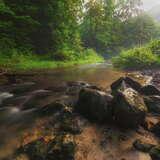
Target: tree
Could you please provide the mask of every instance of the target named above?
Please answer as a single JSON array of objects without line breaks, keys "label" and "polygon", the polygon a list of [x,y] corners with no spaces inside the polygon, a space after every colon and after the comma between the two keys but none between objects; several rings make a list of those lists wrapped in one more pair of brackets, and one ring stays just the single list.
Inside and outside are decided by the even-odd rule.
[{"label": "tree", "polygon": [[127,20],[132,17],[138,16],[142,11],[141,7],[142,3],[142,1],[140,0],[120,0],[116,1],[116,3],[115,16],[119,18],[123,21]]},{"label": "tree", "polygon": [[[10,37],[12,37],[15,42],[17,47],[21,47],[30,46],[34,51],[34,52],[42,54],[55,52],[61,48],[66,47],[72,49],[77,49],[80,45],[80,39],[78,27],[78,17],[80,13],[81,9],[82,1],[80,0],[57,0],[59,1],[51,0],[36,0],[38,1],[29,0],[25,1],[21,0],[1,0],[2,4],[0,8],[0,14],[2,14],[3,19],[0,19],[0,23],[3,23],[4,20],[8,25],[11,24],[10,30],[6,30],[5,34]],[[5,27],[2,28],[5,29]]]},{"label": "tree", "polygon": [[148,15],[143,13],[126,21],[126,22],[123,29],[124,29],[123,33],[127,36],[124,37],[124,42],[123,42],[125,47],[129,47],[137,45],[140,46],[156,38],[159,34],[159,27],[156,23],[153,18]]}]

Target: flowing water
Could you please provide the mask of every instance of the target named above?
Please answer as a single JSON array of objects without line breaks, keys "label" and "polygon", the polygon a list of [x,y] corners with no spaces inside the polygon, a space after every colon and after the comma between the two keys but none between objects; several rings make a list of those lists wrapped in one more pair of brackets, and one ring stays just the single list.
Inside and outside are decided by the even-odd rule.
[{"label": "flowing water", "polygon": [[25,80],[34,81],[40,84],[41,85],[47,86],[60,85],[64,82],[69,81],[85,81],[102,87],[106,87],[108,86],[115,80],[121,76],[125,74],[124,73],[119,71],[114,70],[111,64],[109,63],[102,63],[98,64],[92,64],[65,68],[56,69],[52,70],[39,71],[34,72],[32,73],[36,73],[30,76],[27,76],[27,73],[24,78]]},{"label": "flowing water", "polygon": [[[105,63],[101,64],[97,64],[77,66],[65,68],[56,69],[52,70],[46,70],[32,71],[24,73],[19,73],[14,77],[17,84],[18,83],[35,82],[36,86],[34,89],[44,89],[53,87],[58,86],[63,86],[63,84],[69,81],[83,81],[105,88],[109,88],[111,83],[127,73],[119,71],[113,69],[111,63]],[[150,160],[150,158],[146,155],[135,152],[128,146],[132,144],[132,139],[128,138],[128,141],[124,144],[120,141],[115,139],[120,136],[121,136],[121,132],[113,129],[113,131],[105,132],[106,128],[94,125],[88,123],[88,126],[84,128],[84,130],[81,135],[77,136],[76,139],[77,146],[76,160],[120,160],[124,160],[124,157],[128,158],[128,160]],[[26,128],[31,130],[32,126],[29,125],[33,123],[35,117],[34,110],[30,109],[23,110],[18,106],[8,106],[10,107],[1,106],[0,113],[0,159],[11,153],[17,144],[22,133],[26,131]],[[12,97],[17,97],[13,94],[9,93],[9,91],[13,86],[12,81],[0,86],[0,104],[4,99]],[[108,136],[110,136],[109,141],[105,142]],[[37,132],[35,136],[35,134],[30,137],[37,137]],[[133,136],[137,136],[136,132],[134,135],[131,134],[131,138]],[[154,141],[149,135],[148,139]],[[21,96],[25,96],[25,94],[21,92]],[[114,132],[117,134],[119,135],[115,135]]]}]

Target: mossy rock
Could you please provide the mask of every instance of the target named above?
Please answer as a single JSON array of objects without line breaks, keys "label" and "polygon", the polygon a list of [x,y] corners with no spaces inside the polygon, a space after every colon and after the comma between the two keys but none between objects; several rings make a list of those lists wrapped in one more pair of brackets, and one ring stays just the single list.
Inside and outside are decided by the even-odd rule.
[{"label": "mossy rock", "polygon": [[142,96],[137,92],[131,88],[127,88],[122,92],[118,92],[116,96],[114,98],[112,106],[113,106],[113,110],[114,120],[118,126],[125,128],[135,128],[139,126],[139,125],[144,123],[146,114],[147,112],[147,108],[145,104]]}]

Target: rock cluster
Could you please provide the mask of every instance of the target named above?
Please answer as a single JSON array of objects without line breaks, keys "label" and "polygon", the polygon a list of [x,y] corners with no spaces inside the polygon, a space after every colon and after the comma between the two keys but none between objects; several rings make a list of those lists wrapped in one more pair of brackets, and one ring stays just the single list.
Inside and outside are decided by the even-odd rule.
[{"label": "rock cluster", "polygon": [[[154,133],[156,136],[160,137],[160,121],[151,120],[148,115],[160,115],[160,90],[153,85],[149,84],[144,86],[129,77],[122,77],[112,83],[110,93],[96,86],[94,86],[84,82],[70,82],[63,86],[49,88],[41,90],[37,90],[34,83],[26,83],[23,85],[13,85],[9,92],[14,95],[5,98],[3,97],[0,104],[3,111],[3,115],[0,120],[5,121],[5,114],[7,114],[7,119],[11,119],[13,125],[13,115],[19,119],[14,118],[15,122],[21,121],[23,116],[27,114],[34,113],[34,116],[38,118],[52,116],[56,119],[51,124],[55,123],[58,127],[59,132],[54,137],[51,141],[47,142],[42,138],[20,147],[15,153],[14,157],[23,156],[27,156],[31,160],[70,160],[74,160],[75,144],[73,135],[81,133],[80,127],[75,122],[75,113],[85,117],[92,122],[107,124],[108,123],[113,124],[120,128],[127,129],[135,129],[141,126],[147,130]],[[150,144],[145,143],[137,139],[133,144],[134,148],[140,151],[149,153],[153,160],[160,160],[160,147]],[[10,108],[17,108],[18,112],[13,112]],[[55,96],[60,94],[62,98],[56,99]],[[18,116],[20,111],[22,116]]]},{"label": "rock cluster", "polygon": [[[76,108],[77,111],[91,120],[99,122],[109,123],[107,122],[112,121],[118,125],[118,126],[126,128],[135,128],[139,126],[140,125],[144,124],[147,112],[156,112],[156,114],[159,110],[160,103],[159,102],[159,97],[160,91],[155,87],[151,85],[149,85],[143,86],[134,80],[129,77],[121,77],[121,78],[114,82],[111,86],[111,94],[101,91],[95,89],[85,88],[82,89],[79,94],[79,98],[77,103]],[[154,99],[155,97],[156,101]]]}]

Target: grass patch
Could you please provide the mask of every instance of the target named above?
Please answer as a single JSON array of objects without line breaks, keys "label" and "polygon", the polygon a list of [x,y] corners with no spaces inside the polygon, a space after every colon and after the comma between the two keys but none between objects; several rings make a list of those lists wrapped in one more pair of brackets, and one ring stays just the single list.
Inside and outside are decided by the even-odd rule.
[{"label": "grass patch", "polygon": [[28,53],[18,53],[15,51],[10,55],[5,56],[5,54],[0,54],[0,68],[2,68],[10,70],[25,70],[44,69],[50,69],[54,68],[71,66],[81,64],[86,64],[99,62],[103,62],[104,60],[101,56],[97,55],[93,50],[89,49],[81,53],[77,56],[73,56],[73,57],[69,59],[59,60],[54,60],[54,57],[52,56],[40,56]]}]

